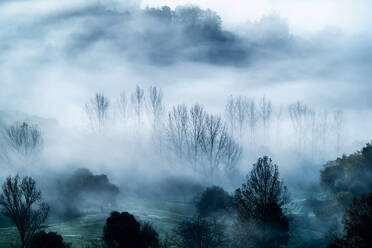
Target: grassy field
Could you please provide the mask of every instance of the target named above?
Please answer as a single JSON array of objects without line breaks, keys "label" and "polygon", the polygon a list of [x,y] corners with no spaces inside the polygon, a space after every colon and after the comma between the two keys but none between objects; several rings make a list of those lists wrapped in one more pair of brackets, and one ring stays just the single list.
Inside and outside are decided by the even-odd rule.
[{"label": "grassy field", "polygon": [[[130,199],[119,205],[117,210],[122,211],[127,211],[135,215],[138,219],[151,222],[159,233],[162,236],[169,232],[177,223],[188,217],[192,217],[195,211],[191,204],[179,202],[157,202],[155,201],[147,202],[136,199]],[[101,238],[103,227],[110,211],[104,212],[94,212],[88,213],[82,217],[66,222],[48,223],[48,231],[56,232],[62,235],[65,241],[72,244],[72,248],[83,248],[92,241]],[[312,239],[321,238],[320,233],[313,230],[309,230],[302,228],[296,228],[291,234],[291,238],[287,247],[292,248],[304,243]],[[0,228],[0,248],[11,247],[11,244],[17,242],[17,236],[16,229],[12,227]]]},{"label": "grassy field", "polygon": [[[146,202],[135,199],[131,199],[124,204],[120,204],[116,210],[121,211],[127,211],[135,215],[139,220],[151,222],[161,235],[169,232],[177,223],[186,217],[191,217],[194,211],[192,205],[179,202]],[[90,241],[98,239],[102,236],[102,232],[105,221],[111,211],[106,211],[104,212],[95,212],[87,213],[82,217],[66,222],[48,223],[47,231],[52,231],[61,234],[66,242],[72,244],[72,248],[80,248],[89,243]],[[0,228],[0,248],[5,248],[18,241],[18,236],[15,227],[8,227],[6,228]]]}]

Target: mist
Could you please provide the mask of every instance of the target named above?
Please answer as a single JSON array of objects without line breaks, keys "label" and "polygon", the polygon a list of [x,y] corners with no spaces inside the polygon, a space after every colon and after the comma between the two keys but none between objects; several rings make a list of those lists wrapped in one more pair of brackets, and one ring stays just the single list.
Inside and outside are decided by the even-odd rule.
[{"label": "mist", "polygon": [[[266,155],[273,158],[295,199],[311,197],[314,192],[320,192],[319,172],[326,162],[361,149],[371,138],[372,102],[371,97],[372,36],[360,25],[353,32],[337,27],[325,26],[315,32],[294,30],[293,19],[275,12],[224,21],[231,15],[212,5],[207,7],[187,4],[164,6],[152,2],[124,1],[31,1],[21,0],[0,2],[0,141],[1,180],[10,174],[30,175],[37,179],[50,202],[62,203],[60,213],[76,207],[77,215],[86,210],[83,200],[66,201],[66,191],[71,191],[71,178],[83,167],[91,177],[105,176],[105,186],[114,188],[114,198],[119,200],[133,198],[170,201],[191,202],[209,185],[222,185],[229,193],[240,186],[257,158]],[[188,147],[191,141],[175,141],[181,118],[174,112],[183,107],[190,117],[195,106],[200,106],[206,119],[221,121],[221,137],[227,137],[226,150],[210,159],[205,141],[195,140],[194,151]],[[27,155],[18,153],[9,139],[10,126],[22,128],[34,127],[41,132],[40,142]],[[155,113],[150,94],[154,88],[161,93],[159,109]],[[98,94],[108,102],[104,111],[100,116],[94,106]],[[96,190],[84,189],[87,198],[93,198]],[[88,199],[85,205],[94,205],[98,210],[103,203],[92,204]],[[143,90],[143,99],[135,101],[139,91]],[[55,196],[51,187],[59,192]],[[116,208],[114,203],[106,208]]]}]

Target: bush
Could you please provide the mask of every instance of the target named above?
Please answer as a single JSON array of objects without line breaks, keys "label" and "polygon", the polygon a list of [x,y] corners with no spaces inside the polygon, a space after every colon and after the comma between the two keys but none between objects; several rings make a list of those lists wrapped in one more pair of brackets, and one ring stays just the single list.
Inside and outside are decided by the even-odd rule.
[{"label": "bush", "polygon": [[131,213],[125,212],[120,213],[115,211],[111,213],[110,217],[106,221],[104,228],[104,233],[103,238],[105,245],[109,248],[117,248],[121,247],[132,248],[150,248],[158,247],[159,241],[158,234],[149,223],[139,223]]},{"label": "bush", "polygon": [[174,231],[173,245],[178,248],[193,248],[197,247],[202,248],[214,248],[225,247],[226,241],[226,237],[224,231],[223,226],[215,220],[211,221],[211,220],[200,218],[202,217],[198,217],[193,219],[184,221],[177,226]]},{"label": "bush", "polygon": [[344,238],[334,240],[330,245],[329,243],[328,248],[354,248],[352,247],[364,248],[371,247],[372,241],[372,192],[365,194],[358,198],[354,198],[348,209],[346,210],[343,221],[344,226],[344,230],[346,234]]},{"label": "bush", "polygon": [[41,231],[37,233],[36,233],[33,238],[30,245],[30,248],[68,248],[71,246],[63,242],[63,240],[62,236],[54,232],[50,232],[46,233],[45,231]]},{"label": "bush", "polygon": [[196,202],[196,207],[201,217],[206,217],[218,214],[230,210],[233,204],[232,199],[232,198],[223,188],[216,186],[211,186],[213,187],[208,187],[201,195],[200,199]]},{"label": "bush", "polygon": [[370,179],[372,176],[372,144],[368,143],[362,150],[348,156],[344,155],[342,158],[338,158],[337,160],[328,162],[325,167],[321,172],[321,183],[323,187],[331,192],[336,195],[340,192],[349,192],[355,196],[372,191],[372,182]]}]

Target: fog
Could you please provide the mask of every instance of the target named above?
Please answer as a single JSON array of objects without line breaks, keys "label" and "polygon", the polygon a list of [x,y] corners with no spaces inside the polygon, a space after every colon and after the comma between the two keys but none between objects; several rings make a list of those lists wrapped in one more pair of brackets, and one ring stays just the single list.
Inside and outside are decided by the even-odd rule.
[{"label": "fog", "polygon": [[[213,10],[190,5],[152,8],[150,4],[142,4],[138,2],[92,1],[3,1],[0,5],[0,125],[3,129],[17,122],[33,123],[39,127],[43,136],[42,150],[33,156],[21,157],[8,150],[6,139],[2,138],[1,177],[16,173],[33,175],[46,185],[60,175],[70,175],[78,168],[88,168],[95,176],[104,173],[120,190],[121,194],[137,194],[148,197],[162,195],[163,187],[175,190],[174,183],[191,182],[196,192],[203,186],[219,183],[231,191],[242,183],[243,178],[260,155],[270,155],[278,165],[286,181],[295,185],[317,185],[319,178],[319,170],[326,161],[335,159],[343,153],[353,153],[371,139],[369,124],[372,119],[371,106],[371,36],[362,32],[345,32],[341,29],[329,27],[304,35],[292,30],[286,16],[273,13],[224,25],[224,20]],[[187,161],[174,155],[165,138],[168,122],[168,111],[178,104],[201,104],[208,113],[221,115],[227,123],[225,107],[230,96],[254,99],[258,107],[264,96],[272,102],[271,121],[266,131],[259,123],[253,139],[247,126],[240,135],[231,126],[229,132],[242,149],[241,158],[231,176],[225,176],[221,169],[212,179],[191,167]],[[327,140],[310,142],[317,137],[305,137],[306,142],[299,146],[296,134],[287,106],[298,101],[317,112],[316,118],[326,117],[327,126],[323,133]],[[155,132],[148,109],[144,107],[142,119],[138,122],[130,98],[137,85],[143,88],[147,99],[150,85],[162,88],[164,108],[161,119],[161,131]],[[87,114],[84,107],[96,93],[103,93],[110,102],[104,126],[97,130]],[[340,147],[336,149],[336,134],[333,120],[335,111],[342,111],[343,117]],[[118,104],[120,95],[124,90],[128,101],[127,117],[121,116]]]}]

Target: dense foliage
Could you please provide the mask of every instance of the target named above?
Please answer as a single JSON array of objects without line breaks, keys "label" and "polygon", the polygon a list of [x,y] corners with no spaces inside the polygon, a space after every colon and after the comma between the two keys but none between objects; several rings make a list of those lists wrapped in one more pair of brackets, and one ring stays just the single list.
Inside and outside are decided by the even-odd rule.
[{"label": "dense foliage", "polygon": [[49,232],[41,231],[37,233],[36,233],[33,238],[30,245],[30,248],[68,248],[71,247],[67,244],[63,242],[63,237],[60,235],[54,232]]},{"label": "dense foliage", "polygon": [[368,143],[363,149],[355,153],[348,156],[345,155],[333,161],[328,162],[325,167],[321,172],[321,182],[322,186],[328,190],[336,195],[341,192],[350,192],[355,196],[372,191],[372,181],[370,180],[372,175],[372,144]]},{"label": "dense foliage", "polygon": [[103,233],[103,238],[105,245],[109,248],[119,248],[123,247],[130,248],[150,248],[158,247],[159,240],[157,232],[153,229],[151,225],[147,223],[139,223],[131,213],[125,212],[120,213],[115,211],[116,212],[112,212],[109,218],[107,218]]},{"label": "dense foliage", "polygon": [[202,248],[221,248],[228,244],[226,235],[225,235],[223,226],[215,220],[209,220],[199,217],[181,222],[174,231],[174,235],[172,244],[179,248],[193,248],[197,247]]},{"label": "dense foliage", "polygon": [[371,247],[372,241],[372,192],[362,195],[358,198],[354,198],[348,209],[346,210],[343,222],[344,223],[345,237],[341,239],[337,239],[328,246],[328,248],[366,248]]},{"label": "dense foliage", "polygon": [[208,187],[201,195],[196,204],[197,209],[200,215],[205,217],[208,216],[218,215],[223,214],[231,210],[233,204],[232,197],[222,188],[218,186],[211,186],[213,187]]}]

